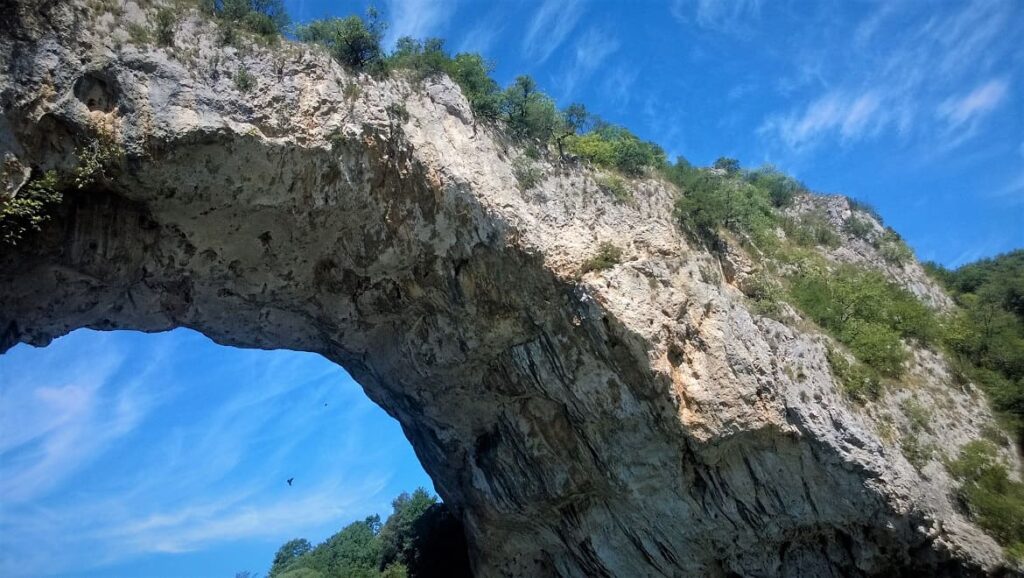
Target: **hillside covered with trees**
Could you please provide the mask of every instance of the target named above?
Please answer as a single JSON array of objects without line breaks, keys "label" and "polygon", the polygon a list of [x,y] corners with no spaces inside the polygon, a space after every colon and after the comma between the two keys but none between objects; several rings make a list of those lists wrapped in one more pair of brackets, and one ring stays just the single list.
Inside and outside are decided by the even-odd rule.
[{"label": "hillside covered with trees", "polygon": [[467,578],[471,576],[462,525],[436,497],[420,487],[411,494],[403,493],[392,501],[393,511],[383,524],[377,514],[351,524],[315,547],[302,538],[287,541],[277,552],[267,578]]}]

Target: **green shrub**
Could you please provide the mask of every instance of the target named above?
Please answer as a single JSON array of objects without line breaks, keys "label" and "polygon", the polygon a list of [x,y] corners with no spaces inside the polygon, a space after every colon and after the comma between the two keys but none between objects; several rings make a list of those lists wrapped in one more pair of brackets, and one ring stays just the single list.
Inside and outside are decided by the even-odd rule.
[{"label": "green shrub", "polygon": [[780,284],[762,273],[746,278],[741,287],[742,291],[752,302],[755,312],[761,315],[772,316],[780,314],[782,310],[781,303],[784,299],[784,292]]},{"label": "green shrub", "polygon": [[746,174],[746,179],[755,186],[767,192],[773,206],[777,208],[784,208],[790,206],[797,193],[806,192],[806,188],[802,183],[783,173],[771,165],[766,165]]},{"label": "green shrub", "polygon": [[385,112],[388,114],[389,118],[400,123],[404,123],[409,121],[410,115],[404,103],[391,103],[385,108]]},{"label": "green shrub", "polygon": [[296,35],[301,41],[319,44],[325,46],[336,61],[357,71],[384,64],[381,42],[386,26],[379,20],[377,12],[371,9],[366,20],[354,15],[343,18],[330,18],[313,21],[296,29]]},{"label": "green shrub", "polygon": [[686,188],[675,204],[675,215],[684,229],[713,248],[721,242],[719,231],[725,229],[745,235],[747,239],[762,245],[773,242],[774,235],[773,231],[778,219],[766,192],[742,180],[729,177],[721,177],[705,171],[701,171],[695,174],[691,173],[684,178]]},{"label": "green shrub", "polygon": [[1000,458],[997,447],[986,441],[975,441],[964,445],[961,449],[957,458],[947,464],[949,471],[961,484],[958,493],[975,522],[1009,550],[1008,555],[1024,550],[1024,484],[1010,479],[1007,467]]},{"label": "green shrub", "polygon": [[134,22],[130,22],[126,27],[131,43],[140,46],[148,45],[152,40],[151,33],[148,27],[142,24]]},{"label": "green shrub", "polygon": [[599,271],[609,269],[621,262],[622,250],[613,244],[608,242],[602,242],[599,246],[596,254],[582,264],[580,271],[581,275],[593,271]]},{"label": "green shrub", "polygon": [[419,80],[442,74],[448,71],[451,60],[444,48],[444,40],[439,38],[429,38],[424,41],[420,41],[409,37],[402,37],[397,41],[395,50],[388,60],[390,68],[404,68],[415,72]]},{"label": "green shrub", "polygon": [[826,356],[834,376],[838,381],[845,393],[855,402],[862,403],[869,401],[875,401],[880,398],[884,389],[876,371],[857,361],[851,362],[842,354],[829,347],[826,351]]},{"label": "green shrub", "polygon": [[536,83],[530,76],[521,75],[505,90],[501,98],[500,110],[508,128],[515,136],[547,142],[553,136],[558,124],[558,115],[554,100],[538,90]]},{"label": "green shrub", "polygon": [[72,185],[78,189],[86,189],[94,186],[109,178],[109,172],[117,163],[124,153],[112,135],[102,133],[92,139],[84,146],[76,148],[75,154],[77,163],[72,172]]},{"label": "green shrub", "polygon": [[528,158],[520,157],[515,160],[512,166],[514,175],[519,185],[521,190],[525,191],[530,189],[540,183],[543,178],[543,174],[541,170],[535,166]]},{"label": "green shrub", "polygon": [[907,419],[911,431],[916,432],[932,432],[931,424],[933,417],[932,412],[915,398],[911,397],[904,400],[901,404],[901,409],[903,414]]},{"label": "green shrub", "polygon": [[858,211],[866,214],[872,217],[880,223],[884,222],[880,214],[873,206],[866,202],[851,198],[848,199],[851,210],[856,212]]},{"label": "green shrub", "polygon": [[600,189],[614,198],[617,203],[630,203],[634,201],[632,194],[628,189],[625,182],[622,178],[612,175],[597,178],[597,183]]},{"label": "green shrub", "polygon": [[178,21],[177,16],[172,8],[165,7],[158,10],[156,14],[156,31],[157,43],[161,46],[169,47],[174,45],[174,36]]},{"label": "green shrub", "polygon": [[40,230],[43,223],[50,219],[54,208],[59,204],[63,197],[57,172],[49,171],[24,184],[16,197],[0,196],[0,246],[15,246],[31,232]]},{"label": "green shrub", "polygon": [[501,97],[498,85],[490,76],[494,66],[478,54],[466,53],[460,53],[454,57],[448,67],[448,72],[452,79],[459,84],[477,117],[489,120],[496,120],[499,116],[501,108]]},{"label": "green shrub", "polygon": [[841,243],[841,239],[835,232],[831,224],[823,214],[818,212],[801,215],[798,219],[785,218],[781,219],[780,223],[787,238],[799,246],[806,247],[822,246],[829,247],[838,247]]},{"label": "green shrub", "polygon": [[794,304],[813,320],[831,333],[850,348],[856,358],[882,374],[894,377],[901,375],[906,353],[900,339],[912,339],[923,344],[933,343],[937,337],[939,327],[934,313],[907,291],[890,282],[879,272],[860,269],[849,265],[844,265],[831,270],[814,268],[802,271],[791,280],[789,292]]},{"label": "green shrub", "polygon": [[900,335],[894,330],[884,324],[852,318],[839,330],[838,338],[851,349],[859,360],[884,375],[892,377],[896,377],[902,374],[904,363],[907,357],[907,352],[900,340]]},{"label": "green shrub", "polygon": [[870,240],[875,228],[868,220],[853,215],[845,221],[843,228],[845,232],[856,238],[864,240]]},{"label": "green shrub", "polygon": [[665,165],[664,151],[656,144],[643,141],[625,128],[604,124],[583,135],[571,136],[565,139],[565,146],[569,152],[600,166],[616,169],[627,175],[640,176],[649,168],[658,169]]},{"label": "green shrub", "polygon": [[902,437],[900,443],[902,452],[908,461],[915,469],[920,470],[935,456],[935,445],[922,442],[919,436],[916,432],[907,432]]},{"label": "green shrub", "polygon": [[726,157],[718,157],[713,164],[713,168],[722,170],[729,174],[733,174],[738,173],[741,169],[740,163],[737,159]]},{"label": "green shrub", "polygon": [[236,87],[240,92],[247,93],[255,89],[257,85],[257,81],[254,75],[249,72],[245,66],[240,66],[234,77],[234,82]]}]

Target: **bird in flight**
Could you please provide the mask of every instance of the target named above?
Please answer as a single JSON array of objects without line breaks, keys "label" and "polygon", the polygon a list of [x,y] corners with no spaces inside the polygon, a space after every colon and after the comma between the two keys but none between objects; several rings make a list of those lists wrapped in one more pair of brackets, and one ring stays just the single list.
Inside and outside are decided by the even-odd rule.
[{"label": "bird in flight", "polygon": [[292,485],[294,478],[294,477],[287,479],[286,481],[289,486],[293,486]]}]

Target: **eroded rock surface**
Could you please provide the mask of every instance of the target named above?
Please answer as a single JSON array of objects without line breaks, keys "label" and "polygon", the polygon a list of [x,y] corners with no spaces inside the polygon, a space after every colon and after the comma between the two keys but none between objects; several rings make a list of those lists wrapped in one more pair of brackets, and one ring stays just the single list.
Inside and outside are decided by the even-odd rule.
[{"label": "eroded rock surface", "polygon": [[[124,29],[146,13],[130,0],[120,15],[96,14],[77,2],[7,2],[0,40],[0,140],[8,190],[19,188],[31,170],[73,169],[77,152],[100,134],[112,134],[124,154],[94,185],[67,194],[59,215],[37,236],[0,256],[0,351],[20,341],[39,345],[78,327],[156,331],[185,325],[231,346],[314,350],[344,366],[403,427],[442,498],[463,517],[475,572],[481,576],[731,576],[973,575],[999,570],[999,546],[963,518],[951,501],[951,482],[937,463],[923,475],[877,434],[874,416],[847,403],[830,374],[823,336],[751,314],[721,260],[687,243],[671,220],[672,189],[654,180],[633,183],[634,203],[617,204],[599,189],[592,170],[551,160],[536,162],[546,176],[540,185],[522,192],[511,170],[519,149],[474,117],[458,88],[445,78],[414,86],[400,77],[380,81],[346,72],[316,48],[289,44],[243,51],[217,46],[215,28],[194,13],[179,24],[175,49],[133,45]],[[943,439],[955,446],[971,438],[989,417],[983,402],[966,394],[950,407]],[[605,240],[625,249],[623,263],[578,277],[579,267]],[[914,265],[894,276],[939,306],[949,301]],[[232,80],[242,66],[256,78],[257,89],[243,94]],[[941,359],[931,359],[930,386],[950,387]],[[852,247],[847,259],[863,259],[869,247]]]}]

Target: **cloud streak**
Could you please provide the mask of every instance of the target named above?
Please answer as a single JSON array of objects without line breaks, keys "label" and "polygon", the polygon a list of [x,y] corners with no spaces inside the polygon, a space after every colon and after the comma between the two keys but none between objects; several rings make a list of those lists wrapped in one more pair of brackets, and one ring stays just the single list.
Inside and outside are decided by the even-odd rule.
[{"label": "cloud streak", "polygon": [[749,23],[760,19],[762,0],[674,0],[670,10],[673,16],[682,23],[694,22],[700,27],[716,31],[737,34],[745,34],[749,32]]},{"label": "cloud streak", "polygon": [[[999,69],[1009,48],[1005,29],[1013,19],[1012,3],[978,0],[967,5],[941,5],[942,10],[907,13],[917,4],[886,4],[870,15],[855,29],[854,44],[860,48],[837,53],[844,45],[813,41],[801,57],[796,78],[781,82],[791,90],[814,78],[823,89],[789,111],[768,113],[758,131],[768,145],[803,153],[823,143],[849,144],[891,133],[908,142],[926,143],[929,149],[951,150],[974,136],[976,124],[1010,95],[1011,85]],[[896,39],[893,46],[880,50],[877,44],[882,37]],[[977,86],[967,94],[962,94],[962,86]]]},{"label": "cloud streak", "polygon": [[536,10],[528,25],[522,43],[522,50],[528,57],[540,64],[544,63],[565,40],[569,34],[575,27],[583,12],[583,3],[579,0],[544,0]]},{"label": "cloud streak", "polygon": [[450,19],[456,7],[456,0],[387,0],[386,8],[389,19],[389,24],[384,41],[386,46],[393,46],[397,39],[406,36],[420,39],[436,35]]},{"label": "cloud streak", "polygon": [[573,51],[573,59],[561,76],[561,91],[564,98],[570,98],[580,83],[590,78],[607,59],[619,49],[620,43],[610,32],[597,28],[589,28],[575,44]]}]

